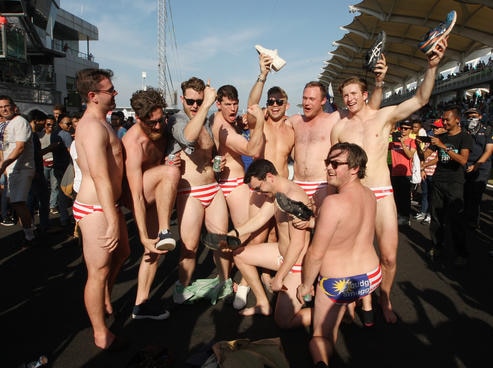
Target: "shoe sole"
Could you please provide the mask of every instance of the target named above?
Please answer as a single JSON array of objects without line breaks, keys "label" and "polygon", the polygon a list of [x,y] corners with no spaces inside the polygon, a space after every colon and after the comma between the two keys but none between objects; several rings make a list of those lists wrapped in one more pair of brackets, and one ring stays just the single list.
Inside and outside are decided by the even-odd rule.
[{"label": "shoe sole", "polygon": [[[437,28],[442,24],[447,27],[443,33],[437,37],[431,37],[423,44],[419,43],[418,45],[419,49],[427,55],[432,53],[438,43],[444,38],[449,35],[453,28],[456,22],[457,14],[455,10],[453,10],[447,14],[446,21],[441,23],[436,27],[431,30],[432,31]],[[450,16],[452,19],[448,20]],[[447,26],[447,22],[449,23]]]},{"label": "shoe sole", "polygon": [[165,250],[170,251],[174,250],[176,247],[176,242],[170,242],[168,238],[167,240],[169,241],[160,241],[156,243],[155,247],[156,249],[161,251]]},{"label": "shoe sole", "polygon": [[378,35],[376,40],[372,47],[368,51],[366,55],[366,60],[365,67],[368,71],[373,72],[374,68],[375,68],[376,64],[380,59],[384,49],[386,40],[386,33],[382,30]]},{"label": "shoe sole", "polygon": [[[207,233],[202,237],[201,242],[208,248],[215,251],[220,250],[224,248],[228,248],[229,249],[234,250],[238,249],[241,245],[241,240],[235,236],[231,236],[224,234]],[[225,242],[226,246],[220,247],[221,242]]]},{"label": "shoe sole", "polygon": [[295,201],[289,198],[283,193],[279,192],[275,194],[277,206],[283,211],[296,217],[304,221],[309,220],[313,215],[313,211],[309,208],[303,203],[299,201]]},{"label": "shoe sole", "polygon": [[132,319],[137,319],[135,320],[144,319],[163,320],[168,319],[170,315],[170,313],[168,312],[166,313],[158,316],[150,315],[141,315],[133,314],[131,315]]}]

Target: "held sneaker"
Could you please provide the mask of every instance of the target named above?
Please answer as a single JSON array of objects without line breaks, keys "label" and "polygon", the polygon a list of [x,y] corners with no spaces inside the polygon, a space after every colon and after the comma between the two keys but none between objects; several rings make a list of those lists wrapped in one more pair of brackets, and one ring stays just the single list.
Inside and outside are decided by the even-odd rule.
[{"label": "held sneaker", "polygon": [[424,37],[422,41],[418,43],[418,47],[423,53],[428,54],[432,52],[437,44],[450,33],[455,24],[457,18],[457,14],[455,10],[448,13],[445,21],[441,23],[436,27],[427,32]]},{"label": "held sneaker", "polygon": [[255,45],[256,51],[260,54],[265,54],[272,58],[273,60],[271,65],[273,70],[277,72],[278,71],[286,64],[286,61],[281,58],[278,54],[278,53],[277,49],[273,50],[267,49],[263,47],[260,45]]},{"label": "held sneaker", "polygon": [[364,65],[367,70],[371,72],[375,69],[376,63],[380,60],[383,50],[385,46],[386,38],[386,33],[382,30],[377,36],[376,40],[372,47],[367,51],[365,58],[365,63]]},{"label": "held sneaker", "polygon": [[419,212],[414,218],[419,221],[424,220],[424,219],[426,216],[426,214],[421,212]]},{"label": "held sneaker", "polygon": [[308,221],[312,215],[313,217],[313,213],[310,208],[300,201],[295,201],[286,196],[284,193],[278,192],[275,194],[276,202],[277,206],[283,211],[296,217],[304,221]]},{"label": "held sneaker", "polygon": [[132,319],[144,319],[163,320],[167,319],[170,315],[169,311],[165,309],[159,308],[153,305],[148,301],[142,303],[133,307],[132,316],[131,314]]},{"label": "held sneaker", "polygon": [[165,230],[165,232],[161,231],[158,233],[159,240],[154,247],[158,250],[166,250],[170,251],[175,249],[176,245],[176,241],[175,240],[172,236],[172,234],[169,230]]}]

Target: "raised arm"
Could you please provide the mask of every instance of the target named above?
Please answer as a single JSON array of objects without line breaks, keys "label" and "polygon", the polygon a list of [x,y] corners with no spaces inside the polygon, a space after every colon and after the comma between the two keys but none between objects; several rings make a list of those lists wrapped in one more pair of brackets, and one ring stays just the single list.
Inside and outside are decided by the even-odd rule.
[{"label": "raised arm", "polygon": [[248,107],[255,104],[259,104],[263,90],[264,85],[266,81],[268,73],[271,70],[272,58],[264,54],[260,54],[259,59],[260,73],[251,89],[248,100]]},{"label": "raised arm", "polygon": [[208,82],[204,90],[204,97],[203,102],[197,112],[195,116],[193,116],[187,124],[184,129],[184,137],[190,142],[194,142],[197,140],[203,125],[205,123],[210,108],[214,103],[216,99],[216,91],[212,86],[211,88]]},{"label": "raised arm", "polygon": [[425,73],[423,81],[417,90],[414,96],[398,105],[393,110],[390,119],[386,119],[395,122],[406,118],[416,111],[427,104],[433,90],[437,72],[438,66],[443,57],[447,47],[447,38],[445,38],[438,43],[433,52],[428,55],[428,67]]},{"label": "raised arm", "polygon": [[370,97],[369,103],[368,103],[371,108],[375,110],[379,110],[383,97],[383,93],[384,79],[388,68],[384,54],[383,53],[378,61],[374,70],[375,74],[375,88],[373,92]]},{"label": "raised arm", "polygon": [[248,106],[248,115],[247,117],[250,130],[250,139],[247,145],[247,151],[249,156],[258,157],[263,151],[265,140],[264,132],[263,128],[264,124],[264,115],[263,111],[258,104]]}]

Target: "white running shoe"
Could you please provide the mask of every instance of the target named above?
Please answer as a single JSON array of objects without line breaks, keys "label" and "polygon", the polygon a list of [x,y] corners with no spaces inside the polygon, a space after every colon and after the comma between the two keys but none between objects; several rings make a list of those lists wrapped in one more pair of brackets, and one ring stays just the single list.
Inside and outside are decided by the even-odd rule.
[{"label": "white running shoe", "polygon": [[426,214],[421,212],[419,212],[414,218],[419,221],[424,220],[426,216]]},{"label": "white running shoe", "polygon": [[256,51],[260,54],[265,54],[271,57],[272,57],[273,61],[271,67],[272,65],[273,70],[277,72],[278,71],[286,64],[286,61],[279,56],[278,53],[277,49],[273,50],[264,48],[260,45],[255,45]]},{"label": "white running shoe", "polygon": [[247,301],[248,294],[250,290],[250,287],[241,285],[239,285],[236,292],[233,303],[233,307],[238,310],[245,308]]}]

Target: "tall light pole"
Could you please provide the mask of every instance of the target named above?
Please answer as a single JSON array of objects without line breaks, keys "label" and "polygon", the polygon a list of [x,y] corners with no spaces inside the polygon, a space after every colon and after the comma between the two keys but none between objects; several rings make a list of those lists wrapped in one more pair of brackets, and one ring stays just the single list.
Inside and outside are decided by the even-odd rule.
[{"label": "tall light pole", "polygon": [[147,87],[146,89],[146,72],[144,72],[146,71],[142,72],[142,90],[146,91]]}]

